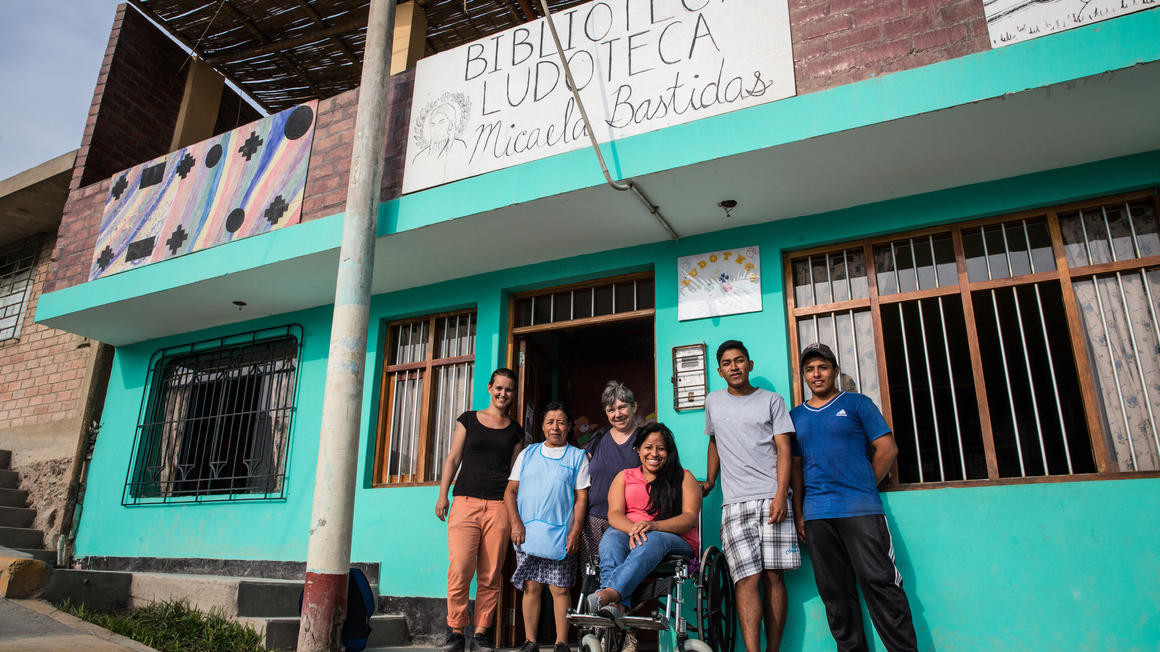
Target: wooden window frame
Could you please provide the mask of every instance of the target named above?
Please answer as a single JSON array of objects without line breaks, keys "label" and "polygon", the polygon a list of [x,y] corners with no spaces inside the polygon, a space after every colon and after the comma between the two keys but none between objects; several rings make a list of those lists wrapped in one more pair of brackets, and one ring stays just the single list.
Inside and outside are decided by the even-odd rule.
[{"label": "wooden window frame", "polygon": [[[914,490],[956,487],[1027,484],[1095,480],[1160,477],[1160,471],[1120,471],[1107,446],[1100,401],[1096,390],[1088,347],[1081,324],[1080,310],[1072,287],[1073,279],[1114,272],[1132,271],[1160,265],[1160,255],[1078,267],[1068,265],[1059,219],[1059,214],[1091,209],[1103,206],[1151,200],[1155,215],[1160,219],[1160,197],[1155,189],[1115,195],[1050,207],[1005,214],[786,252],[783,261],[794,405],[804,402],[800,377],[798,320],[812,315],[867,309],[871,313],[882,413],[893,429],[893,418],[885,356],[885,342],[881,311],[881,305],[932,297],[959,295],[963,308],[988,476],[984,479],[958,480],[900,484],[897,462],[886,481],[889,490]],[[1084,411],[1096,472],[1023,477],[1000,477],[971,294],[977,290],[1028,285],[1045,281],[1059,281]],[[969,281],[962,235],[966,230],[1036,218],[1046,219],[1056,270],[985,281]],[[951,235],[958,277],[955,285],[879,296],[874,251],[875,246],[904,239],[924,237],[933,235]],[[792,264],[804,258],[861,247],[865,261],[868,297],[804,307],[797,306]]]},{"label": "wooden window frame", "polygon": [[[377,488],[402,487],[438,486],[440,481],[406,480],[392,480],[392,477],[403,478],[426,477],[429,472],[427,451],[430,446],[433,426],[430,417],[435,398],[432,388],[435,370],[442,367],[475,362],[474,346],[472,354],[435,359],[434,350],[436,343],[436,326],[439,319],[466,315],[477,316],[477,309],[471,309],[450,311],[391,321],[385,325],[384,353],[380,375],[379,404],[372,486]],[[391,441],[391,426],[394,404],[394,373],[422,370],[424,379],[420,405],[420,433],[416,454],[418,461],[417,473],[410,476],[389,476],[387,465]],[[424,361],[390,365],[390,356],[395,344],[393,334],[396,326],[427,322],[429,336]]]}]

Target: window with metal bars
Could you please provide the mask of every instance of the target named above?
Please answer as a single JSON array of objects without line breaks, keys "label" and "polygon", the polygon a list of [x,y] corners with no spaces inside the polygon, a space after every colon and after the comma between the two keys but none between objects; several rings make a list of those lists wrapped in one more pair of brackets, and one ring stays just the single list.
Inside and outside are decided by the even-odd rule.
[{"label": "window with metal bars", "polygon": [[123,499],[123,505],[164,502],[198,502],[267,499],[285,497],[285,462],[295,405],[295,393],[302,327],[293,325],[165,349],[155,354],[150,366]]},{"label": "window with metal bars", "polygon": [[442,465],[448,453],[457,417],[471,407],[476,327],[475,312],[454,312],[395,322],[388,325],[386,354],[382,374],[379,417],[374,478],[377,485],[396,485],[435,483],[441,480]]},{"label": "window with metal bars", "polygon": [[[839,359],[841,389],[864,392],[880,406],[894,430],[900,452],[892,484],[923,484],[1160,470],[1160,303],[1160,242],[1155,194],[1140,195],[992,219],[791,254],[786,257],[792,345],[796,351],[814,340],[830,344]],[[806,386],[795,382],[795,402],[810,396]]]},{"label": "window with metal bars", "polygon": [[593,320],[612,315],[624,316],[641,311],[651,311],[654,307],[654,282],[650,273],[620,277],[606,282],[583,284],[541,292],[530,293],[516,298],[513,307],[514,328],[541,326],[554,323]]},{"label": "window with metal bars", "polygon": [[35,236],[4,247],[0,248],[0,342],[19,338],[22,329],[24,315],[33,283],[34,275],[43,237]]}]

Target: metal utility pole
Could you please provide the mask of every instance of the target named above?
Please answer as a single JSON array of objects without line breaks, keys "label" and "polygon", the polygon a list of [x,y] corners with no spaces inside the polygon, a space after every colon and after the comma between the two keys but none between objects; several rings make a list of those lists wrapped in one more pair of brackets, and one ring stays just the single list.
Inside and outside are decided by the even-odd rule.
[{"label": "metal utility pole", "polygon": [[324,652],[341,650],[341,629],[346,614],[347,580],[350,556],[355,486],[375,238],[382,176],[395,0],[371,0],[356,120],[325,385],[304,594],[297,649],[304,652]]}]

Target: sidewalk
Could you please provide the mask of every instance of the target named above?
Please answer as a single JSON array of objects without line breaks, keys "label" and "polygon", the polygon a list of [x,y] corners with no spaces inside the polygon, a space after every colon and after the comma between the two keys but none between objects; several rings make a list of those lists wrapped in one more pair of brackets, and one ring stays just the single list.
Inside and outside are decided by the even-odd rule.
[{"label": "sidewalk", "polygon": [[156,652],[151,648],[59,611],[49,603],[35,600],[11,600],[0,597],[0,652]]}]

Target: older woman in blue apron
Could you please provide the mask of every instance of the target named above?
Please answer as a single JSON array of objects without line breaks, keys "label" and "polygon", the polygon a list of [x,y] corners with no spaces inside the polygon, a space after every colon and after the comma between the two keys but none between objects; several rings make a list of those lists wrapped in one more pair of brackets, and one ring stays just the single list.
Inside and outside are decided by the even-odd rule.
[{"label": "older woman in blue apron", "polygon": [[568,590],[576,575],[576,552],[587,507],[587,490],[590,483],[587,457],[584,451],[567,443],[570,417],[564,404],[553,402],[546,406],[541,424],[546,441],[528,447],[521,452],[513,465],[505,495],[505,502],[511,523],[511,539],[517,555],[517,566],[511,581],[516,588],[523,590],[522,607],[526,640],[520,652],[535,652],[543,585],[548,586],[552,596],[556,635],[555,652],[568,652],[567,631]]}]

